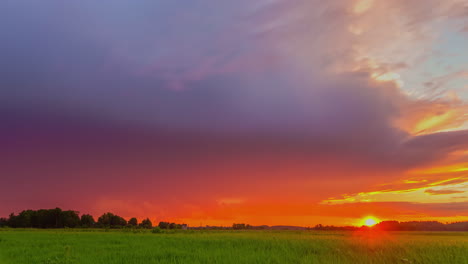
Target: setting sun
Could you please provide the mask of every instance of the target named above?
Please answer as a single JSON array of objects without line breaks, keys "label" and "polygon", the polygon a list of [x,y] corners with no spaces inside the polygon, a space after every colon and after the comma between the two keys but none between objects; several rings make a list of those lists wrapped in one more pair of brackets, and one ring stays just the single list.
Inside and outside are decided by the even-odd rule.
[{"label": "setting sun", "polygon": [[368,226],[372,226],[378,223],[379,221],[379,220],[373,217],[367,217],[362,220],[362,225]]}]

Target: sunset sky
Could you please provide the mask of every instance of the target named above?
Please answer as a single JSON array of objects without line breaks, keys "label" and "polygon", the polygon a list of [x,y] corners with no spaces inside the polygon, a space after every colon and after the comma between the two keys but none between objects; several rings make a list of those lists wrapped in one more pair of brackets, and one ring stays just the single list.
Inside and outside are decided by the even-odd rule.
[{"label": "sunset sky", "polygon": [[98,216],[108,211],[127,217],[149,217],[153,220],[184,222],[193,225],[230,225],[234,222],[274,225],[359,224],[362,217],[371,216],[381,220],[436,220],[444,222],[468,221],[468,0],[230,0],[200,0],[180,1],[158,0],[101,0],[59,1],[9,0],[0,2],[0,217],[26,209],[52,208],[73,209]]}]

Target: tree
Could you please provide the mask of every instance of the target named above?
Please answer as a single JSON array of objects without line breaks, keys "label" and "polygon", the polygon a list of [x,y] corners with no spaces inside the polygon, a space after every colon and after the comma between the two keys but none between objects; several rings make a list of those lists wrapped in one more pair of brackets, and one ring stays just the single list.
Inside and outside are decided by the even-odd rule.
[{"label": "tree", "polygon": [[61,221],[61,216],[62,210],[59,208],[54,208],[56,209],[52,209],[46,210],[46,214],[49,221],[48,222],[48,227],[56,228],[63,227]]},{"label": "tree", "polygon": [[60,215],[60,221],[62,226],[60,227],[68,227],[72,228],[76,227],[80,225],[80,221],[79,212],[70,210],[66,211],[62,211]]},{"label": "tree", "polygon": [[8,226],[8,219],[6,218],[0,218],[0,227],[4,227]]},{"label": "tree", "polygon": [[233,229],[237,230],[242,229],[246,229],[246,224],[242,223],[236,224],[235,222],[232,227]]},{"label": "tree", "polygon": [[58,222],[56,219],[55,215],[56,213],[56,209],[48,209],[50,210],[44,209],[37,210],[35,227],[40,228],[55,228]]},{"label": "tree", "polygon": [[111,223],[111,219],[114,215],[112,213],[108,212],[99,217],[97,223],[99,227],[109,227],[110,229]]},{"label": "tree", "polygon": [[132,227],[134,227],[138,226],[138,222],[137,218],[134,217],[132,218],[128,221],[128,225]]},{"label": "tree", "polygon": [[170,223],[168,222],[159,222],[158,226],[162,229],[169,229],[169,227]]},{"label": "tree", "polygon": [[145,219],[140,223],[140,227],[149,229],[152,228],[152,223],[150,219],[148,218]]},{"label": "tree", "polygon": [[8,226],[13,228],[17,227],[16,218],[18,217],[13,213],[11,213],[8,218],[7,223]]},{"label": "tree", "polygon": [[171,223],[169,225],[169,229],[181,229],[182,227],[182,225],[181,224]]},{"label": "tree", "polygon": [[400,223],[397,221],[383,221],[379,223],[373,226],[375,227],[372,228],[377,229],[389,231],[396,231],[400,230]]},{"label": "tree", "polygon": [[179,224],[167,222],[160,222],[158,226],[159,228],[164,229],[182,229],[182,224]]},{"label": "tree", "polygon": [[17,215],[11,214],[8,220],[8,225],[12,227],[26,228],[30,227],[37,228],[53,228],[74,227],[78,226],[80,220],[77,211],[63,211],[59,208],[46,210],[45,209],[37,210],[24,210]]},{"label": "tree", "polygon": [[81,227],[87,227],[87,228],[95,226],[96,223],[92,215],[87,214],[83,214],[81,217],[80,222]]},{"label": "tree", "polygon": [[103,214],[102,216],[98,218],[98,223],[99,227],[115,228],[119,228],[124,226],[128,224],[127,223],[126,220],[121,217],[108,212],[108,213]]},{"label": "tree", "polygon": [[115,215],[112,219],[111,228],[112,226],[115,227],[123,227],[127,225],[127,221],[122,217]]},{"label": "tree", "polygon": [[24,228],[31,227],[32,227],[32,220],[34,219],[36,212],[32,210],[24,210],[17,216],[16,217],[15,221],[16,227]]}]

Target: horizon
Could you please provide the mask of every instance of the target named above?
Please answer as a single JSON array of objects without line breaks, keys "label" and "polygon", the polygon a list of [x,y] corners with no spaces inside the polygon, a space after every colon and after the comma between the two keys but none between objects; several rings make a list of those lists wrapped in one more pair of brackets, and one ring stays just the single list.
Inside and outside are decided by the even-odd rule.
[{"label": "horizon", "polygon": [[278,0],[240,1],[198,0],[187,3],[153,0],[130,3],[124,0],[82,1],[68,4],[52,1],[7,1],[0,4],[0,30],[3,34],[0,57],[0,216],[32,208],[70,208],[96,216],[110,211],[127,219],[134,217],[181,223],[220,226],[236,223],[303,226],[327,223],[342,226],[358,223],[369,217],[379,220],[460,222],[468,220],[468,51],[468,6],[464,0],[390,1],[361,0],[343,1]]},{"label": "horizon", "polygon": [[[17,213],[13,212],[7,217],[0,217],[4,222],[0,221],[0,227],[27,228],[36,228],[43,229],[66,228],[70,227],[75,228],[103,228],[103,226],[99,226],[98,220],[106,215],[110,214],[120,218],[121,216],[108,211],[97,216],[79,212],[80,211],[57,208],[41,209],[35,209],[37,210],[27,209]],[[332,228],[369,228],[374,229],[376,228],[380,230],[379,226],[383,224],[393,223],[400,224],[418,223],[421,224],[434,223],[441,224],[444,226],[463,223],[468,225],[468,221],[460,221],[443,223],[440,221],[419,221],[415,220],[403,221],[399,221],[392,219],[378,219],[372,216],[366,216],[357,223],[348,225],[334,225],[325,223],[321,223],[312,225],[298,225],[270,224],[250,225],[250,223],[233,223],[230,225],[205,225],[201,224],[197,226],[184,223],[173,223],[179,225],[185,225],[189,228],[221,228],[244,229],[256,229],[264,227],[269,228],[298,228],[322,230],[336,230]],[[35,227],[31,220],[32,218],[30,214],[29,224],[25,224],[28,226],[12,226],[10,222],[12,218],[21,216],[23,212],[32,211],[33,215],[38,213],[40,211],[54,211],[58,209],[62,213],[72,212],[76,214],[77,220],[82,222],[75,226],[51,227]],[[154,225],[151,227],[158,227],[157,223],[171,224],[171,222],[164,219],[152,219],[149,217],[122,217],[125,221],[124,225],[119,227],[129,227],[131,218],[136,220],[135,227],[137,227],[144,221],[148,220]],[[86,216],[91,216],[95,223],[89,226],[89,218],[83,219]],[[235,225],[244,225],[244,228],[236,228]],[[83,220],[87,223],[83,227]],[[458,231],[465,231],[466,228]],[[65,220],[63,218],[60,222]]]}]

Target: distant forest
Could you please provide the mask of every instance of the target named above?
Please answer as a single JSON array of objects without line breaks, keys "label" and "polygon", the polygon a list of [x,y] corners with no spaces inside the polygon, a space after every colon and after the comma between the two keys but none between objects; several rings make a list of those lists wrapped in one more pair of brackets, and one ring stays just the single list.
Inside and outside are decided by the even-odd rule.
[{"label": "distant forest", "polygon": [[[188,225],[166,222],[159,222],[158,226],[153,226],[152,222],[148,217],[140,222],[135,217],[131,218],[127,221],[124,218],[109,212],[102,215],[96,221],[92,215],[88,214],[84,214],[80,216],[78,211],[68,210],[63,210],[59,208],[54,209],[24,210],[17,215],[12,212],[8,218],[0,218],[0,227],[23,228],[125,228],[140,228],[149,229],[153,228],[164,229],[187,229]],[[246,230],[302,230],[335,231],[373,230],[394,231],[468,231],[468,222],[442,223],[435,221],[411,221],[407,222],[389,221],[383,221],[371,227],[364,226],[360,227],[352,226],[317,225],[313,227],[281,226],[269,226],[265,225],[259,226],[252,226],[248,224],[240,223],[235,223],[230,227],[219,227],[215,226],[197,227],[191,229],[223,229]]]},{"label": "distant forest", "polygon": [[365,226],[359,227],[349,226],[345,227],[329,226],[318,225],[311,229],[316,230],[372,230],[395,231],[468,231],[468,222],[460,222],[448,223],[444,224],[440,222],[434,221],[410,221],[406,222],[390,221],[383,221],[371,227]]},{"label": "distant forest", "polygon": [[[24,210],[17,215],[12,212],[8,218],[0,218],[0,227],[23,228],[121,228],[128,227],[152,229],[153,225],[152,221],[148,218],[144,219],[139,223],[136,217],[131,218],[127,221],[122,217],[109,212],[102,215],[96,221],[92,215],[88,214],[84,214],[80,217],[78,211],[68,210],[63,210],[59,208],[54,209]],[[159,222],[158,227],[162,229],[179,229],[186,228],[188,225],[165,222]]]}]

